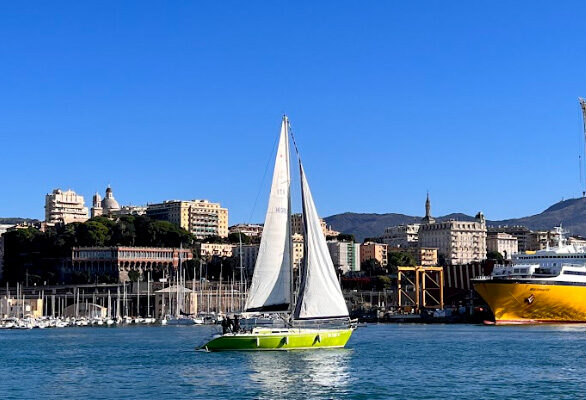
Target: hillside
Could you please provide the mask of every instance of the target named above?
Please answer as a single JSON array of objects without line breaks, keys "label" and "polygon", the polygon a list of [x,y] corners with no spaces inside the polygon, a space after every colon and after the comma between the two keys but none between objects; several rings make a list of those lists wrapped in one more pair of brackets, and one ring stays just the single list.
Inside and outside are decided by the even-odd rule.
[{"label": "hillside", "polygon": [[[555,204],[538,214],[520,218],[496,221],[491,219],[487,221],[488,226],[511,225],[522,225],[534,230],[549,229],[562,223],[564,228],[575,234],[586,236],[586,198],[577,198],[562,201]],[[362,240],[366,237],[380,236],[386,227],[403,224],[420,222],[421,217],[395,213],[381,214],[367,214],[347,212],[330,216],[324,219],[336,230],[346,233],[354,234],[357,240]],[[460,213],[454,213],[435,218],[439,221],[452,219],[463,220],[473,220],[472,216]]]},{"label": "hillside", "polygon": [[421,218],[407,215],[394,213],[382,214],[363,214],[347,212],[348,213],[338,214],[325,218],[325,221],[335,229],[344,233],[350,233],[355,235],[356,239],[361,241],[366,237],[380,236],[386,227],[391,226],[418,222]]},{"label": "hillside", "polygon": [[492,222],[492,225],[523,225],[535,230],[544,229],[550,229],[561,224],[569,231],[573,234],[578,234],[586,237],[586,198],[579,198],[561,201],[551,206],[541,213],[531,216]]},{"label": "hillside", "polygon": [[10,225],[14,225],[22,223],[38,223],[39,221],[35,219],[26,218],[12,217],[6,217],[4,218],[0,218],[0,224],[5,225],[3,224]]}]

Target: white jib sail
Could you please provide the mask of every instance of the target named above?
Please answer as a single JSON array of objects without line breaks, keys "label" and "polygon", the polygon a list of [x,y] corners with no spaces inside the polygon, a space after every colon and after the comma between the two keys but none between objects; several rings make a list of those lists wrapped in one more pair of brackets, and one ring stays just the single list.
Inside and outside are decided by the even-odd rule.
[{"label": "white jib sail", "polygon": [[348,317],[348,311],[337,277],[321,226],[320,222],[303,168],[300,162],[303,208],[304,232],[305,247],[304,260],[304,268],[301,285],[294,315],[294,319],[308,319],[327,318]]},{"label": "white jib sail", "polygon": [[245,311],[288,311],[291,300],[290,279],[291,266],[290,253],[291,236],[290,231],[290,171],[289,156],[288,123],[285,116],[283,119],[274,170],[270,196],[262,236],[251,285],[245,307]]}]

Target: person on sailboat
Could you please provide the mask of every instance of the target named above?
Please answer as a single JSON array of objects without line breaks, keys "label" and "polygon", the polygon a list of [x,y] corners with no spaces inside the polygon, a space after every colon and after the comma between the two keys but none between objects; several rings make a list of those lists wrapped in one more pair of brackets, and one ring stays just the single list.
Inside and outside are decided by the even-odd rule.
[{"label": "person on sailboat", "polygon": [[241,331],[241,329],[239,321],[238,315],[234,315],[233,330],[234,333],[237,333]]}]

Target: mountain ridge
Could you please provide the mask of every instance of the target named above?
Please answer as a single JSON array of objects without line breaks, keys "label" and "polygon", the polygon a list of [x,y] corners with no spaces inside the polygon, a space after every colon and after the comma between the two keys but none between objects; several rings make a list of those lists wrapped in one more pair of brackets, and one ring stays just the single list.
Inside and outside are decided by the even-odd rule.
[{"label": "mountain ridge", "polygon": [[[512,226],[521,225],[533,230],[546,230],[562,224],[572,234],[586,236],[586,197],[563,200],[550,206],[540,213],[524,217],[499,220],[487,220],[487,226]],[[382,235],[386,227],[404,224],[416,223],[421,221],[421,217],[397,213],[360,213],[344,212],[344,213],[332,215],[323,219],[334,229],[344,233],[354,234],[357,240],[361,241],[365,238],[378,236]],[[445,221],[450,219],[468,221],[474,220],[473,216],[461,213],[452,213],[443,216],[435,217],[436,221]]]}]

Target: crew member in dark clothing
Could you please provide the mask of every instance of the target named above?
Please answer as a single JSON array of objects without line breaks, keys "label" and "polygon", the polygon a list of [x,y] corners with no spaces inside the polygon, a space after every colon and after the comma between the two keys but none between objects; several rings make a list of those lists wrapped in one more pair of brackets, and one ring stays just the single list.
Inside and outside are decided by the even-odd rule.
[{"label": "crew member in dark clothing", "polygon": [[237,315],[235,315],[234,318],[234,326],[233,330],[235,334],[236,333],[240,332],[241,328],[239,323],[239,319]]},{"label": "crew member in dark clothing", "polygon": [[233,322],[229,316],[226,317],[226,322],[228,331],[233,332]]},{"label": "crew member in dark clothing", "polygon": [[223,332],[223,334],[226,334],[228,331],[228,323],[226,319],[223,319],[221,323]]}]

